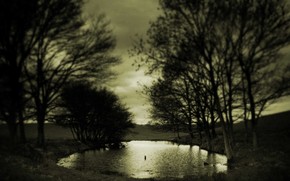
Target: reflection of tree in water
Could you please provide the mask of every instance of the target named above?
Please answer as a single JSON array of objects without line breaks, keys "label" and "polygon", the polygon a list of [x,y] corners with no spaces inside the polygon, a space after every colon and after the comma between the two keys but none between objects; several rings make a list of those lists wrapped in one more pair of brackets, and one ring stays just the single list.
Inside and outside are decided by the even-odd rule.
[{"label": "reflection of tree in water", "polygon": [[[207,152],[201,149],[197,146],[192,147],[183,145],[178,146],[167,142],[136,141],[135,141],[129,142],[125,148],[118,150],[98,150],[81,153],[82,155],[73,160],[75,163],[73,168],[93,171],[96,170],[103,172],[119,173],[133,177],[140,178],[163,177],[182,177],[186,175],[198,175],[210,173],[214,173],[213,166],[209,167],[202,165],[207,158]],[[72,161],[69,156],[66,160]],[[144,160],[144,154],[146,154],[146,160]],[[219,163],[219,160],[215,161]]]}]

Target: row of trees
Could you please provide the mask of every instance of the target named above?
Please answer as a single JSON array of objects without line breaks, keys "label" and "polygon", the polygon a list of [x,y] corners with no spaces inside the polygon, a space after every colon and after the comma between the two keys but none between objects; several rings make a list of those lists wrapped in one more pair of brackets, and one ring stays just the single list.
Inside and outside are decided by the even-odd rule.
[{"label": "row of trees", "polygon": [[114,48],[115,40],[109,27],[109,24],[103,15],[91,18],[85,18],[82,12],[83,0],[32,0],[28,1],[16,0],[0,1],[0,23],[1,21],[0,33],[0,120],[7,123],[12,141],[16,141],[17,131],[19,126],[20,140],[25,141],[24,120],[36,120],[38,125],[38,142],[39,146],[43,146],[45,141],[44,134],[44,122],[50,118],[57,105],[56,103],[60,96],[61,89],[66,82],[73,80],[82,80],[93,81],[99,84],[101,83],[112,75],[108,68],[113,65],[119,62],[118,58],[109,55],[110,51]]},{"label": "row of trees", "polygon": [[199,0],[160,0],[160,6],[163,12],[150,27],[147,40],[140,39],[135,45],[133,53],[143,57],[136,63],[148,66],[148,73],[160,77],[146,91],[149,95],[153,108],[151,112],[153,118],[167,124],[173,125],[176,130],[185,124],[192,139],[193,137],[193,125],[196,125],[197,130],[200,134],[204,131],[209,149],[211,149],[211,141],[216,135],[214,128],[217,121],[221,125],[226,155],[229,160],[233,160],[234,133],[233,124],[236,119],[243,119],[248,130],[248,121],[251,125],[252,141],[255,149],[258,145],[258,134],[257,127],[258,119],[262,112],[267,106],[278,98],[289,94],[289,84],[290,70],[289,61],[281,61],[280,50],[290,44],[290,14],[287,2],[283,0],[229,0],[221,1]]}]

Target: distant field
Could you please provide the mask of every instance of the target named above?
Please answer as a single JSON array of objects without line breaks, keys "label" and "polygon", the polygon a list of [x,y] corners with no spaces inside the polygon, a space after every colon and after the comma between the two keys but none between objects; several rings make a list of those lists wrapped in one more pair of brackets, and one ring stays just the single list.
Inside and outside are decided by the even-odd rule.
[{"label": "distant field", "polygon": [[[290,129],[290,111],[284,112],[265,116],[260,119],[258,125],[258,129],[263,133],[273,132],[277,132],[282,131],[286,129]],[[130,130],[128,135],[125,138],[125,140],[172,140],[176,135],[172,132],[167,132],[155,129],[150,126],[146,125],[136,125],[136,127]],[[73,139],[70,129],[66,128],[53,124],[45,124],[45,135],[47,139]],[[36,138],[37,134],[37,124],[25,124],[26,135],[28,139],[32,139]],[[0,135],[1,137],[9,135],[8,133],[7,126],[2,124],[0,127]],[[244,131],[244,122],[241,122],[234,125],[235,131]],[[221,134],[220,128],[217,128],[217,133]],[[187,134],[181,133],[181,136]]]},{"label": "distant field", "polygon": [[[61,127],[61,126],[56,125],[52,124],[45,124],[45,135],[47,139],[71,139],[72,137],[72,133],[71,135],[70,129]],[[37,124],[26,124],[25,127],[25,132],[28,139],[32,139],[36,138],[37,134]],[[0,136],[5,136],[9,134],[8,130],[7,129],[7,125],[0,125]]]},{"label": "distant field", "polygon": [[[152,128],[151,126],[145,125],[136,125],[136,127],[130,130],[129,134],[125,137],[125,140],[163,140],[173,140],[176,136],[177,135],[172,132],[168,132]],[[183,135],[188,135],[185,133],[180,133],[181,137]]]},{"label": "distant field", "polygon": [[[134,129],[130,129],[129,133],[125,138],[125,140],[170,140],[174,138],[175,134],[171,132],[166,132],[153,129],[149,126],[145,125],[136,125]],[[73,139],[72,134],[69,128],[65,128],[54,124],[46,124],[45,127],[45,135],[46,139]],[[35,124],[26,124],[25,127],[26,135],[28,139],[32,139],[36,138],[37,134],[37,125]],[[0,125],[0,135],[1,137],[9,135],[7,128],[7,125]]]}]

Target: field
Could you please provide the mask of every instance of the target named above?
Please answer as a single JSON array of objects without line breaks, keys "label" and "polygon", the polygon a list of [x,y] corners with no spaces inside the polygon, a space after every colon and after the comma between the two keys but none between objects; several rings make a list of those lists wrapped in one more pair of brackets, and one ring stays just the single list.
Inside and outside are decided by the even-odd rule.
[{"label": "field", "polygon": [[[130,128],[128,135],[123,139],[127,141],[134,140],[170,140],[174,139],[176,135],[174,133],[170,132],[166,132],[161,130],[155,129],[150,126],[146,125],[135,125],[135,128],[131,129]],[[73,139],[72,133],[71,132],[69,128],[62,127],[54,124],[46,124],[45,127],[45,135],[46,139],[53,140],[62,140]],[[28,139],[35,139],[37,136],[37,125],[35,124],[26,124],[25,127],[26,135]],[[0,125],[0,137],[4,137],[8,135],[8,131],[6,127],[6,125]],[[183,134],[180,135],[184,135],[184,132]]]},{"label": "field", "polygon": [[[180,180],[290,180],[290,124],[290,112],[284,112],[282,113],[266,116],[259,120],[259,141],[260,145],[258,149],[253,150],[250,143],[246,143],[244,137],[244,126],[242,122],[234,125],[236,143],[235,147],[235,161],[231,168],[227,174],[217,174],[212,177],[207,176],[200,178],[187,177]],[[0,180],[67,180],[71,181],[76,180],[137,180],[112,174],[99,174],[82,171],[70,170],[56,166],[55,161],[62,156],[87,148],[83,145],[72,141],[72,135],[69,129],[51,124],[46,124],[45,127],[47,142],[47,149],[41,161],[35,159],[35,155],[31,155],[23,154],[27,151],[26,147],[19,147],[11,149],[5,146],[7,135],[6,125],[0,125],[0,136],[1,140],[0,151]],[[175,138],[175,134],[155,129],[149,126],[143,125],[137,125],[133,130],[132,128],[124,140],[171,140]],[[36,134],[36,124],[30,124],[26,126],[27,137],[32,145],[35,142]],[[224,145],[221,141],[220,145]]]}]

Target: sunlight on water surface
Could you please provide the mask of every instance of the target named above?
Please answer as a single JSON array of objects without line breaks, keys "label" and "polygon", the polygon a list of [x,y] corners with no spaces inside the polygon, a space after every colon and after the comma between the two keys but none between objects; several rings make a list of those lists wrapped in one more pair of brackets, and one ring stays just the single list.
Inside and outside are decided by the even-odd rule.
[{"label": "sunlight on water surface", "polygon": [[97,150],[87,151],[83,153],[79,153],[73,154],[68,157],[59,160],[58,165],[73,169],[88,170],[103,172],[110,172],[119,173],[130,177],[139,178],[164,177],[182,177],[188,175],[208,175],[219,172],[226,172],[227,168],[226,164],[227,160],[225,156],[220,154],[210,154],[206,151],[201,149],[197,146],[178,145],[162,141],[155,142],[151,141],[132,141],[127,143],[125,149],[115,150]]}]

